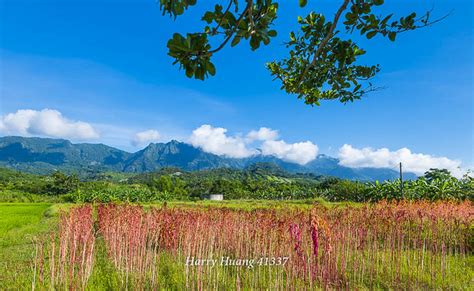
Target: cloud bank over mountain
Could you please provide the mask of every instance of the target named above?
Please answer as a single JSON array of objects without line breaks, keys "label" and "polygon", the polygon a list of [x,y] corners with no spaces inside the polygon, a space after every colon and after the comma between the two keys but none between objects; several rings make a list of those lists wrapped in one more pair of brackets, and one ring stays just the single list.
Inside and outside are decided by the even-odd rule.
[{"label": "cloud bank over mountain", "polygon": [[239,135],[232,136],[227,134],[228,130],[220,127],[214,127],[210,125],[203,125],[193,131],[188,141],[195,147],[199,147],[205,151],[213,154],[222,155],[233,158],[244,158],[259,154],[267,156],[275,156],[283,160],[303,165],[315,159],[318,153],[318,146],[309,141],[292,143],[287,143],[283,140],[276,140],[279,136],[278,131],[270,128],[262,127],[257,130],[251,130],[244,138]]},{"label": "cloud bank over mountain", "polygon": [[[251,130],[245,134],[241,133],[230,134],[227,128],[215,127],[209,124],[204,124],[193,130],[191,135],[184,140],[205,152],[230,158],[247,158],[259,155],[276,157],[284,161],[301,165],[305,165],[313,161],[317,158],[319,151],[319,146],[311,141],[300,141],[289,143],[282,139],[278,130],[266,127]],[[75,140],[94,140],[103,139],[107,132],[99,132],[95,126],[83,121],[70,120],[57,110],[45,108],[41,110],[23,109],[0,116],[0,135],[38,136],[70,139]],[[339,165],[354,168],[385,168],[396,169],[401,161],[405,170],[420,175],[431,168],[439,168],[448,169],[453,175],[460,177],[467,171],[462,165],[461,161],[422,153],[414,153],[406,147],[393,151],[386,148],[375,149],[370,147],[357,148],[345,143],[338,151]],[[142,147],[162,140],[162,134],[156,129],[150,129],[136,133],[129,142],[136,147]]]},{"label": "cloud bank over mountain", "polygon": [[203,125],[193,131],[189,139],[189,141],[193,146],[198,147],[207,152],[218,155],[222,155],[234,158],[243,158],[251,156],[257,153],[256,151],[248,148],[245,139],[238,136],[227,136],[227,129],[219,127],[214,127],[210,125]]},{"label": "cloud bank over mountain", "polygon": [[316,159],[319,150],[318,146],[309,141],[295,143],[289,144],[282,140],[275,141],[271,140],[269,141],[265,141],[262,145],[262,155],[273,155],[285,161],[292,162],[302,165],[304,165],[313,160]]},{"label": "cloud bank over mountain", "polygon": [[132,146],[142,146],[149,145],[147,144],[154,142],[158,142],[161,138],[161,134],[156,130],[150,129],[140,132],[136,133],[135,136],[131,142]]},{"label": "cloud bank over mountain", "polygon": [[368,147],[359,149],[345,143],[339,150],[338,156],[340,160],[341,165],[354,168],[370,167],[379,168],[396,168],[401,161],[405,170],[421,175],[426,171],[432,168],[448,169],[454,176],[459,177],[463,175],[465,171],[461,170],[461,161],[451,159],[444,157],[436,157],[428,154],[414,153],[406,147],[395,151],[391,151],[386,148],[375,149]]}]

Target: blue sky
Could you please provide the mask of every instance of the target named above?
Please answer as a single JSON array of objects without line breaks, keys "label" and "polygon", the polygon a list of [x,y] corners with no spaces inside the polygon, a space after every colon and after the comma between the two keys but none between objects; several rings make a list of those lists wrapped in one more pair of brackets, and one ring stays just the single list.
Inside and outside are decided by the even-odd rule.
[{"label": "blue sky", "polygon": [[[434,14],[440,16],[451,11],[450,17],[432,27],[400,35],[395,43],[377,37],[369,41],[362,39],[357,42],[368,52],[363,61],[369,64],[380,63],[382,70],[373,83],[386,88],[355,103],[344,105],[337,102],[323,102],[320,107],[311,107],[279,90],[280,84],[273,81],[264,67],[265,63],[285,56],[286,48],[282,45],[291,29],[296,29],[296,16],[308,12],[299,9],[296,1],[282,1],[277,26],[280,34],[270,45],[252,53],[245,42],[233,49],[224,49],[216,57],[217,76],[204,82],[187,79],[167,55],[166,44],[173,32],[193,31],[203,27],[199,20],[204,8],[212,6],[215,1],[199,1],[203,7],[193,9],[175,21],[162,16],[154,0],[114,1],[110,0],[80,1],[72,0],[52,1],[0,0],[0,80],[1,92],[0,115],[5,116],[23,109],[39,111],[49,108],[59,112],[70,121],[79,121],[92,125],[99,134],[90,138],[71,139],[105,143],[131,151],[141,147],[138,143],[131,143],[136,133],[148,130],[159,131],[159,139],[164,141],[174,138],[187,141],[194,130],[207,123],[214,128],[226,128],[225,138],[242,140],[250,131],[265,127],[277,130],[285,146],[308,141],[318,146],[318,152],[338,156],[344,143],[356,149],[372,148],[374,152],[385,147],[392,153],[406,146],[411,152],[461,161],[464,168],[473,165],[473,12],[472,1],[423,0],[389,1],[385,9],[401,14],[434,8]],[[335,8],[329,0],[309,4],[320,11],[332,14]],[[48,135],[38,130],[30,131],[28,135]],[[3,131],[2,135],[15,133]]]}]

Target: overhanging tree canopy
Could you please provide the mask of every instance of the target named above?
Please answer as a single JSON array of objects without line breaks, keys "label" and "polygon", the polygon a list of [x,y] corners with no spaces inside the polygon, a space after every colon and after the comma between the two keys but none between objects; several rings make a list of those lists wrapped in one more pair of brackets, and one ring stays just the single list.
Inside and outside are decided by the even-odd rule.
[{"label": "overhanging tree canopy", "polygon": [[[312,11],[305,17],[298,17],[299,31],[290,33],[290,40],[285,44],[289,49],[289,55],[281,60],[267,63],[267,67],[273,77],[281,81],[283,90],[304,100],[306,104],[319,105],[320,100],[329,100],[336,99],[344,103],[355,100],[376,89],[369,81],[380,71],[379,64],[370,66],[358,64],[358,58],[366,52],[350,38],[343,39],[341,31],[345,31],[348,37],[357,32],[370,39],[379,34],[394,42],[399,33],[429,26],[445,17],[431,21],[431,10],[418,17],[416,12],[397,18],[393,14],[383,15],[376,14],[377,7],[384,4],[384,0],[335,0],[336,11],[334,16],[330,18]],[[277,35],[277,31],[272,28],[277,17],[278,2],[270,0],[228,0],[225,5],[216,4],[213,11],[206,11],[201,19],[206,23],[204,31],[184,34],[175,33],[168,43],[169,54],[184,71],[188,77],[203,80],[209,76],[215,76],[216,70],[211,57],[228,45],[234,47],[243,40],[248,41],[252,50],[256,50],[262,45],[268,45],[271,39]],[[197,5],[197,0],[158,0],[163,13],[175,18],[183,13],[191,6]],[[308,4],[306,0],[299,0],[299,6],[304,7]],[[218,40],[218,45],[211,45],[211,40]],[[317,8],[317,1],[308,1]]]}]

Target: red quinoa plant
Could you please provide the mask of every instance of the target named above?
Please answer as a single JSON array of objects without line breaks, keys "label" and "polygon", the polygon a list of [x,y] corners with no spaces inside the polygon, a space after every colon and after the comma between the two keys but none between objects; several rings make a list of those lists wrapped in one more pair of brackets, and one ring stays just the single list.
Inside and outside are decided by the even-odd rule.
[{"label": "red quinoa plant", "polygon": [[[170,270],[175,270],[179,288],[204,289],[232,288],[255,289],[269,288],[297,290],[311,288],[379,288],[414,289],[430,287],[449,288],[448,281],[454,271],[467,266],[467,258],[472,255],[472,229],[474,210],[472,202],[391,202],[383,201],[376,204],[365,204],[360,207],[338,207],[328,208],[316,205],[310,211],[262,209],[249,211],[220,208],[172,208],[166,207],[145,209],[141,206],[108,204],[97,206],[97,235],[104,241],[108,257],[117,271],[123,288],[131,286],[137,289],[157,289],[169,287]],[[92,206],[75,208],[62,217],[59,233],[49,248],[49,276],[52,284],[84,288],[91,273],[93,264],[94,236]],[[35,272],[37,283],[45,282],[42,254],[38,253]],[[211,266],[209,259],[216,259],[216,264]],[[286,264],[281,260],[285,257],[289,258]],[[252,267],[248,261],[254,259]]]}]

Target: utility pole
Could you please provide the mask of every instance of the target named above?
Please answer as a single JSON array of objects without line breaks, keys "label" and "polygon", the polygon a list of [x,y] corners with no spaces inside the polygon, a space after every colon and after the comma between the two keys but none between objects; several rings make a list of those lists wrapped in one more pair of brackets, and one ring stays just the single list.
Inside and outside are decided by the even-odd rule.
[{"label": "utility pole", "polygon": [[400,161],[399,165],[400,179],[400,193],[402,198],[404,198],[403,195],[403,179],[402,164]]}]

